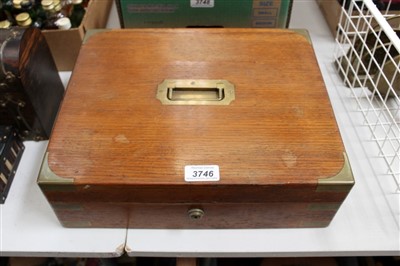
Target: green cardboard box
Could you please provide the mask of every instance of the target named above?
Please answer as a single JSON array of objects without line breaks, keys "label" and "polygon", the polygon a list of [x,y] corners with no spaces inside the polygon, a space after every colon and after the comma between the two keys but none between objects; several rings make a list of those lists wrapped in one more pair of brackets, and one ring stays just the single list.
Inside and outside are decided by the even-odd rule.
[{"label": "green cardboard box", "polygon": [[240,27],[285,28],[289,24],[292,0],[116,0],[117,4],[121,26],[124,28],[152,28],[175,27]]}]

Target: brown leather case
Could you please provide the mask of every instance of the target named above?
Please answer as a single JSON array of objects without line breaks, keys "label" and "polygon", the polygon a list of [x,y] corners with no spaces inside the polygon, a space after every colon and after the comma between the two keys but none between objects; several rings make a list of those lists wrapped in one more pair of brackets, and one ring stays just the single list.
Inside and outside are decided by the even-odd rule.
[{"label": "brown leather case", "polygon": [[11,125],[15,127],[22,140],[40,140],[49,139],[58,110],[64,94],[64,88],[46,41],[40,30],[35,28],[20,28],[16,27],[11,29],[0,29],[0,65],[0,125]]},{"label": "brown leather case", "polygon": [[286,228],[327,226],[350,190],[354,181],[323,80],[312,47],[304,31],[260,29],[133,29],[97,32],[83,44],[51,139],[38,182],[63,225],[69,227],[191,228]]}]

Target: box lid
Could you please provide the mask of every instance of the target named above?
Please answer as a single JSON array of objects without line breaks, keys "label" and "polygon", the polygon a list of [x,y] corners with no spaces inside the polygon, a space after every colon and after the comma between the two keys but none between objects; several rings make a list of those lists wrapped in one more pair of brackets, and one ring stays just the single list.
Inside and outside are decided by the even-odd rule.
[{"label": "box lid", "polygon": [[[84,43],[69,83],[67,91],[48,149],[48,166],[53,175],[77,185],[86,185],[157,188],[175,187],[179,192],[163,191],[171,198],[188,197],[192,200],[200,198],[208,188],[218,189],[220,199],[239,196],[245,187],[250,198],[257,186],[309,186],[315,191],[319,181],[339,175],[345,164],[344,149],[327,93],[311,44],[303,35],[290,30],[262,29],[134,29],[105,31],[95,34]],[[185,180],[185,166],[219,166],[219,179],[208,178],[192,181]],[[234,189],[236,195],[230,196],[219,193],[229,187]],[[196,84],[206,96],[191,95]],[[221,95],[225,102],[231,92],[235,95],[227,103],[219,104]],[[164,103],[160,98],[160,93],[166,93]]]}]

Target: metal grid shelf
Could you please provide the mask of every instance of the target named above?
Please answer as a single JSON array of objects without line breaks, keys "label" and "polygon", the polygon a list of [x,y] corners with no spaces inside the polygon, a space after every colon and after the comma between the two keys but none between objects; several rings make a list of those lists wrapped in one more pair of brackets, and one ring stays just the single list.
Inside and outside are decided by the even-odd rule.
[{"label": "metal grid shelf", "polygon": [[400,16],[393,14],[390,10],[391,3],[388,3],[384,10],[379,10],[371,0],[356,1],[349,0],[342,8],[340,21],[336,38],[335,65],[344,83],[349,89],[349,95],[354,101],[356,110],[362,114],[363,120],[359,123],[368,128],[371,134],[369,140],[377,144],[378,150],[377,159],[383,159],[387,167],[386,175],[393,177],[395,192],[400,193],[400,38]]}]

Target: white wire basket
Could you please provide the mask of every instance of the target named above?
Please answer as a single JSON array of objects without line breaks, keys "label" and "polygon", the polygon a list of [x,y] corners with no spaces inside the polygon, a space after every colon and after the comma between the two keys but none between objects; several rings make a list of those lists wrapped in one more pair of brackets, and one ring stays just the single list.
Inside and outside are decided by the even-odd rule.
[{"label": "white wire basket", "polygon": [[370,0],[357,1],[353,0],[348,0],[342,7],[341,16],[336,38],[337,44],[335,54],[335,65],[345,85],[349,88],[350,94],[356,104],[356,110],[362,114],[362,126],[368,127],[371,134],[370,140],[377,144],[378,152],[377,157],[384,161],[387,170],[385,174],[393,178],[395,190],[400,193],[400,38],[400,16],[390,11],[391,3],[387,3],[382,10],[378,10],[377,6]]}]

